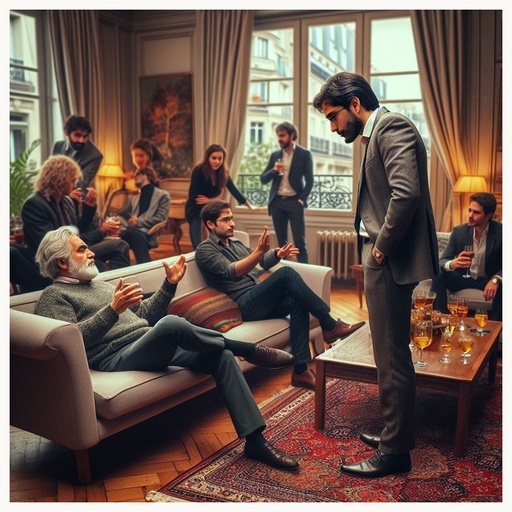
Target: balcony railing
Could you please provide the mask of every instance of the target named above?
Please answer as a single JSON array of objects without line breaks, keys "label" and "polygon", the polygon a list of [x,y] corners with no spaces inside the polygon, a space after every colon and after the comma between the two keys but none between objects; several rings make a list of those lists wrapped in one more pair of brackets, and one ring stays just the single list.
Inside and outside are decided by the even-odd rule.
[{"label": "balcony railing", "polygon": [[[342,175],[315,174],[313,187],[308,199],[308,209],[331,209],[343,211],[352,211],[352,189],[353,175],[346,174]],[[260,174],[238,173],[237,184],[242,193],[252,206],[263,207],[267,207],[270,188],[270,183],[265,185],[261,184],[260,178]]]}]

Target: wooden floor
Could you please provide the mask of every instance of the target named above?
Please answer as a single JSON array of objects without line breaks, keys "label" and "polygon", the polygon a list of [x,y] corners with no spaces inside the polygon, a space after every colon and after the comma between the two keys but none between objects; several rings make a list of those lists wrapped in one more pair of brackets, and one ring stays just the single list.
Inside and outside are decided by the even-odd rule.
[{"label": "wooden floor", "polygon": [[[208,393],[104,440],[90,451],[91,469],[94,481],[89,485],[78,485],[75,480],[75,462],[73,452],[43,438],[12,427],[10,434],[10,502],[144,502],[145,495],[151,490],[157,490],[182,472],[195,465],[237,437],[233,426],[217,390],[213,390]],[[354,281],[337,284],[333,283],[331,298],[332,315],[350,323],[367,319],[367,310],[359,308]],[[290,369],[270,370],[260,368],[247,373],[246,377],[258,404],[290,385]],[[163,235],[159,249],[152,252],[154,258],[172,255],[169,235]],[[183,246],[183,253],[191,248]]]}]

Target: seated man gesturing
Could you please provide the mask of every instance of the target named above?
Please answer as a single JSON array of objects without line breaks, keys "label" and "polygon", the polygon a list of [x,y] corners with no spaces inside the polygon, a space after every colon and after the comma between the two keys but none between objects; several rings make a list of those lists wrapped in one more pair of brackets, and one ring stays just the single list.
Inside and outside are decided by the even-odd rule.
[{"label": "seated man gesturing", "polygon": [[349,325],[331,316],[329,306],[308,287],[296,270],[290,267],[280,268],[262,281],[257,281],[260,271],[255,267],[259,264],[264,270],[274,266],[282,259],[298,253],[298,249],[290,243],[283,247],[270,250],[268,228],[266,227],[259,240],[257,249],[252,250],[237,239],[232,238],[235,224],[229,204],[222,201],[214,201],[204,205],[200,216],[210,233],[209,238],[200,243],[196,250],[196,261],[209,285],[227,294],[237,303],[244,321],[251,321],[272,318],[283,318],[290,315],[290,327],[292,352],[295,357],[295,365],[291,380],[293,386],[315,389],[315,374],[306,366],[311,360],[309,345],[309,314],[317,318],[323,331],[324,341],[330,343],[347,336],[363,326],[365,322]]},{"label": "seated man gesturing", "polygon": [[39,247],[36,258],[42,274],[54,280],[42,293],[36,307],[36,314],[76,324],[81,331],[90,369],[108,372],[137,370],[152,371],[162,370],[171,365],[185,367],[198,372],[212,374],[224,399],[238,435],[246,438],[245,455],[280,469],[293,470],[298,468],[298,462],[266,441],[262,433],[266,425],[252,394],[233,355],[240,355],[250,362],[269,367],[280,367],[292,364],[293,356],[283,351],[226,338],[218,332],[196,326],[175,315],[167,315],[167,308],[187,267],[183,254],[172,266],[162,259],[166,277],[159,290],[147,299],[143,300],[143,291],[137,283],[123,286],[122,277],[116,285],[94,279],[99,272],[94,262],[94,254],[78,236],[74,227],[64,226],[46,234]]}]

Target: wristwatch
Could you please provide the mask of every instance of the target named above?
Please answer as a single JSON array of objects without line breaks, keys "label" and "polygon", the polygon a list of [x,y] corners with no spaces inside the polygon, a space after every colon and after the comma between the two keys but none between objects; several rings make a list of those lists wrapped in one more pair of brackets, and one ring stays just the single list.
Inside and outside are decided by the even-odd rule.
[{"label": "wristwatch", "polygon": [[494,277],[491,279],[492,283],[497,284],[498,284],[499,280],[497,277]]}]

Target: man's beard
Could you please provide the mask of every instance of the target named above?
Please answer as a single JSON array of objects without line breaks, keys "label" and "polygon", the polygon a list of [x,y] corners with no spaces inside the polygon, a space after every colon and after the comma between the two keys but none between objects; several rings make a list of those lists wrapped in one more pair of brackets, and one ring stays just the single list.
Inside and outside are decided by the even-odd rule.
[{"label": "man's beard", "polygon": [[358,137],[362,130],[363,124],[362,120],[350,112],[349,113],[349,119],[347,123],[347,126],[344,132],[345,143],[349,144],[350,143],[354,142],[357,137]]},{"label": "man's beard", "polygon": [[84,149],[85,143],[75,142],[73,142],[70,138],[69,140],[71,148],[75,151],[80,151]]},{"label": "man's beard", "polygon": [[[87,260],[83,265],[77,262],[70,258],[68,266],[68,270],[72,277],[78,279],[82,281],[89,281],[93,279],[98,275],[99,271],[95,264],[93,260]],[[92,261],[93,263],[91,266],[90,262]]]}]

